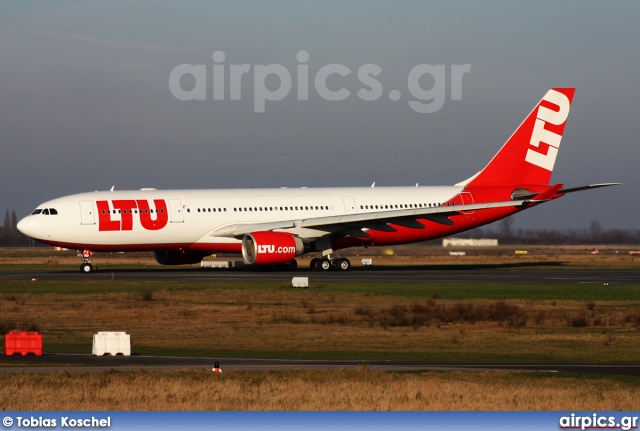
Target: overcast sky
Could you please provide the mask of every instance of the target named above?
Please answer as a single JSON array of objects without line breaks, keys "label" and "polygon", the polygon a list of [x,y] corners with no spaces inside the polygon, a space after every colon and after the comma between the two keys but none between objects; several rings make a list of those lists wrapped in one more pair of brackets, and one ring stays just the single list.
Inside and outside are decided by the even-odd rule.
[{"label": "overcast sky", "polygon": [[[553,1],[521,2],[504,1],[398,2],[350,1],[189,1],[133,1],[114,2],[43,1],[2,2],[0,15],[0,210],[15,208],[21,218],[43,201],[78,192],[109,189],[168,188],[203,188],[352,186],[445,185],[462,181],[482,169],[550,87],[577,87],[552,179],[569,187],[602,182],[624,182],[622,186],[571,195],[517,215],[513,228],[587,228],[592,219],[600,220],[604,228],[639,228],[640,90],[640,2]],[[433,113],[417,113],[407,102],[417,100],[408,89],[408,73],[420,63],[445,66],[444,106]],[[255,112],[255,65],[281,64],[292,76],[292,91],[280,101],[266,101],[265,112]],[[181,101],[169,90],[170,73],[181,64],[206,66],[206,100]],[[326,80],[329,90],[344,88],[351,93],[344,100],[328,101],[314,88],[317,71],[329,64],[345,65],[351,72],[348,76],[332,75]],[[368,102],[356,95],[360,89],[371,91],[358,77],[358,69],[367,63],[379,66],[380,98]],[[242,78],[241,100],[229,100],[229,66],[248,64],[251,70]],[[226,100],[213,100],[213,64],[225,66]],[[451,69],[464,64],[472,65],[462,79],[461,100],[452,100]],[[308,65],[308,100],[297,100],[298,65]],[[200,82],[186,74],[179,82],[186,92]],[[418,83],[428,91],[437,81],[426,74]],[[281,81],[270,75],[265,86],[275,92]],[[224,61],[215,64],[211,54],[224,51]],[[307,51],[310,60],[301,64],[296,55]],[[399,101],[390,100],[391,90],[400,91]]]}]

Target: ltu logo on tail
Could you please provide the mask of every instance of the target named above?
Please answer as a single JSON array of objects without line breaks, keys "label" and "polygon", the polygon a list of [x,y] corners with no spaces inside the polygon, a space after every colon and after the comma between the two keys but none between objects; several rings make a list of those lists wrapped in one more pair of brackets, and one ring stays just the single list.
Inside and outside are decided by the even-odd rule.
[{"label": "ltu logo on tail", "polygon": [[[526,161],[549,171],[552,171],[558,152],[562,136],[545,128],[546,123],[557,126],[561,126],[565,123],[569,113],[570,106],[570,102],[567,96],[560,92],[555,90],[549,90],[542,99],[558,107],[557,111],[545,107],[540,104],[530,140],[530,145],[539,149],[529,148],[525,158]],[[546,154],[540,151],[540,144],[546,145],[547,149]]]}]

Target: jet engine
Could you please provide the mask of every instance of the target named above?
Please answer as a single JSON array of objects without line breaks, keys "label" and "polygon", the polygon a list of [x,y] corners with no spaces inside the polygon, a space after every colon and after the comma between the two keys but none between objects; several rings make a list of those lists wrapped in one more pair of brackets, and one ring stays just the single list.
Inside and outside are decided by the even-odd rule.
[{"label": "jet engine", "polygon": [[242,252],[244,260],[248,264],[263,265],[272,265],[285,264],[291,262],[295,256],[305,253],[305,245],[301,239],[291,234],[282,232],[253,232],[244,236],[242,242]]},{"label": "jet engine", "polygon": [[206,255],[205,254],[188,252],[176,251],[154,251],[154,257],[159,264],[164,265],[179,265],[192,264],[201,262]]}]

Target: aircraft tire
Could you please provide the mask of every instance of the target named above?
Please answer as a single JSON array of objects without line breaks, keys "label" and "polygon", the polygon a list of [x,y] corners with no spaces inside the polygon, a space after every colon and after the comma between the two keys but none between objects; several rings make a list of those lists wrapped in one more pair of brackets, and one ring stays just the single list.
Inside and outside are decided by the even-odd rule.
[{"label": "aircraft tire", "polygon": [[80,267],[80,271],[84,274],[88,274],[92,272],[93,272],[93,268],[91,264],[89,263],[82,263]]},{"label": "aircraft tire", "polygon": [[331,262],[330,260],[326,258],[323,258],[318,261],[317,266],[319,270],[326,271],[330,270],[332,267]]},{"label": "aircraft tire", "polygon": [[351,265],[350,261],[346,258],[339,258],[337,262],[336,268],[342,271],[345,271],[350,269]]}]

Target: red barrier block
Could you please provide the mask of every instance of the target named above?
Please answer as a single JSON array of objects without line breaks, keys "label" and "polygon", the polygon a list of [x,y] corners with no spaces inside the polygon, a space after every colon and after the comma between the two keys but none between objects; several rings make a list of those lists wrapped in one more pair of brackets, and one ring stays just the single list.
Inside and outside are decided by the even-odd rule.
[{"label": "red barrier block", "polygon": [[18,353],[24,356],[31,353],[37,356],[42,356],[42,334],[35,332],[29,332],[11,331],[5,335],[5,348],[4,352],[7,357]]}]

